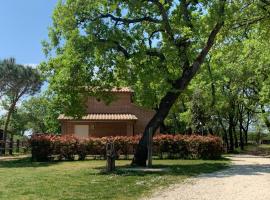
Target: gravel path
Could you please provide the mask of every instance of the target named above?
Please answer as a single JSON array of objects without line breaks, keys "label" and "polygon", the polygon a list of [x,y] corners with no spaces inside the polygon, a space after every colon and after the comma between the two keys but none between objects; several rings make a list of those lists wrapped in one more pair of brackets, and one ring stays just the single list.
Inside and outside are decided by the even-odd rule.
[{"label": "gravel path", "polygon": [[196,178],[189,179],[183,183],[174,185],[165,190],[154,193],[150,200],[266,200],[270,199],[270,158],[265,158],[247,155],[235,155],[230,157],[232,160],[232,167],[225,170],[209,174],[206,174],[199,176]]}]

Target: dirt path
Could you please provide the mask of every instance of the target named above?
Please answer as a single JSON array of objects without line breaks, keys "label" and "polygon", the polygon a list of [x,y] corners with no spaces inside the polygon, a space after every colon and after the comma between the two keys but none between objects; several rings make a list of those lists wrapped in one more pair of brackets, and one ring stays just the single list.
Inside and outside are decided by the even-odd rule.
[{"label": "dirt path", "polygon": [[232,160],[232,167],[225,170],[210,174],[205,174],[200,176],[196,178],[189,179],[183,184],[176,184],[165,190],[154,193],[152,197],[148,199],[155,200],[266,200],[270,199],[270,158],[266,158],[247,155],[235,155],[230,157]]}]

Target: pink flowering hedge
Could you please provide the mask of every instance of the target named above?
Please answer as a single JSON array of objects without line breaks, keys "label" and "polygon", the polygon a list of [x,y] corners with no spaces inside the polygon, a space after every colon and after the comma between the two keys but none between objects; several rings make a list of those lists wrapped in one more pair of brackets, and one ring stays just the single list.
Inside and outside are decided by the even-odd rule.
[{"label": "pink flowering hedge", "polygon": [[[84,160],[89,155],[105,158],[106,152],[106,143],[113,140],[117,156],[133,154],[137,144],[138,144],[140,137],[136,136],[130,137],[124,136],[110,137],[79,139],[70,135],[62,136],[43,134],[36,134],[30,139],[30,143],[32,154],[32,159],[36,161],[47,161],[52,159],[57,160],[75,160],[76,157],[80,160]],[[219,137],[211,136],[205,136],[193,135],[189,136],[185,135],[158,135],[153,138],[153,154],[161,158],[168,158],[175,159],[179,158],[198,159],[219,159],[223,151],[222,142]]]}]

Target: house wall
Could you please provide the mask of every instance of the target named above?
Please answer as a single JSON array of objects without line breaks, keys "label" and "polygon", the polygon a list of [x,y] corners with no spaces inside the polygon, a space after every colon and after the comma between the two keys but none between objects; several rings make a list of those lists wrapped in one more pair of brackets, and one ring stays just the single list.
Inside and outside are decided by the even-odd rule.
[{"label": "house wall", "polygon": [[127,123],[123,122],[117,122],[119,123],[111,122],[106,122],[102,123],[102,122],[97,123],[99,122],[95,123],[95,128],[93,136],[96,137],[113,136],[126,136],[127,134]]},{"label": "house wall", "polygon": [[143,133],[146,126],[153,116],[154,116],[155,112],[156,111],[146,109],[138,106],[134,104],[131,104],[130,109],[130,113],[135,115],[138,119],[135,124],[134,129],[134,133],[135,135]]},{"label": "house wall", "polygon": [[99,101],[94,97],[90,97],[88,98],[87,107],[87,113],[94,113],[92,114],[99,113],[111,113],[109,114],[118,113],[128,113],[130,109],[131,99],[131,93],[113,93],[116,99],[113,101],[108,105],[106,105],[103,101]]},{"label": "house wall", "polygon": [[69,134],[74,135],[75,133],[75,125],[88,125],[89,127],[89,133],[88,135],[92,137],[96,137],[115,136],[133,136],[133,130],[134,122],[127,121],[109,122],[93,122],[71,121],[64,121],[66,122],[62,122],[62,134]]},{"label": "house wall", "polygon": [[[87,104],[87,113],[97,114],[100,113],[106,113],[113,114],[117,113],[128,114],[133,114],[139,119],[134,122],[128,121],[122,123],[112,122],[80,122],[62,121],[62,134],[74,134],[74,124],[88,124],[90,127],[90,132],[92,131],[91,135],[95,137],[109,136],[122,135],[133,135],[142,134],[146,126],[155,113],[155,111],[138,106],[131,102],[131,93],[119,93],[114,93],[116,96],[116,100],[107,105],[103,101],[99,101],[94,97],[89,97]],[[95,131],[92,130],[91,127],[94,123]]]}]

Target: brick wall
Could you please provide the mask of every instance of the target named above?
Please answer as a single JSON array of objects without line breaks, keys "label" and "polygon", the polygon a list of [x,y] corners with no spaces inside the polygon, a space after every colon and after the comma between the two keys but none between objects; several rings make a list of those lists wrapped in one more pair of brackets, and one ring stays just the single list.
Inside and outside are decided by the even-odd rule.
[{"label": "brick wall", "polygon": [[115,97],[115,101],[113,101],[108,105],[106,105],[103,101],[99,101],[94,97],[90,97],[88,98],[87,107],[87,113],[111,113],[109,114],[118,113],[128,113],[130,109],[131,97],[130,98],[131,93],[113,93],[114,97]]},{"label": "brick wall", "polygon": [[[103,101],[99,101],[93,97],[89,97],[87,104],[87,113],[97,114],[100,113],[107,113],[112,114],[116,113],[129,114],[134,114],[138,119],[135,123],[130,121],[120,122],[80,122],[62,121],[62,134],[74,134],[74,125],[76,124],[80,125],[85,124],[89,125],[90,127],[89,135],[97,137],[107,136],[112,135],[110,136],[121,135],[132,135],[134,131],[134,135],[143,133],[145,127],[150,120],[154,116],[155,111],[151,110],[138,106],[131,102],[131,93],[125,92],[125,93],[121,92],[112,94],[116,95],[116,100],[107,105]],[[90,129],[94,126],[94,130]]]}]

